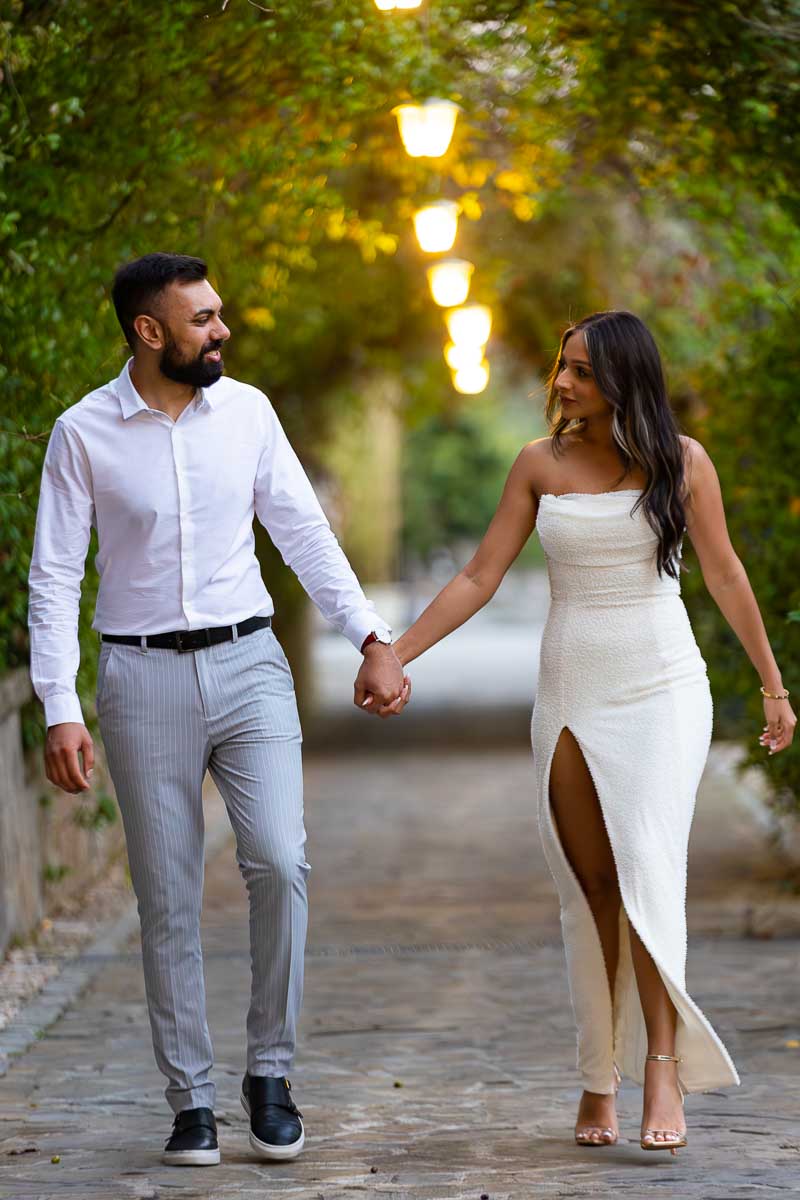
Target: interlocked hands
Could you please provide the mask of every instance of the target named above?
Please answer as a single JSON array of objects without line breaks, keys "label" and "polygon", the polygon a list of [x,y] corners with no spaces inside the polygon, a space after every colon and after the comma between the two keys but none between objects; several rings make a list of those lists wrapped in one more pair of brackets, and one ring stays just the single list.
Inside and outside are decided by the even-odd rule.
[{"label": "interlocked hands", "polygon": [[354,686],[354,704],[363,710],[385,719],[399,714],[410,700],[411,692],[411,679],[404,674],[402,665],[392,646],[373,641],[364,651],[364,660],[356,678]]}]

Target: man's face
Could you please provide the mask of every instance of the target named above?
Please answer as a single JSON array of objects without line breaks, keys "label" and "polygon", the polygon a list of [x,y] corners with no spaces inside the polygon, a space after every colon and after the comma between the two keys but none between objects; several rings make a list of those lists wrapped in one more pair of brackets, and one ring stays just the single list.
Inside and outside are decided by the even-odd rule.
[{"label": "man's face", "polygon": [[221,348],[230,336],[230,331],[222,320],[222,302],[207,279],[186,284],[174,282],[165,289],[160,298],[158,317],[162,327],[164,344],[159,363],[160,372],[171,380],[197,387],[209,387],[219,380],[224,370]]}]

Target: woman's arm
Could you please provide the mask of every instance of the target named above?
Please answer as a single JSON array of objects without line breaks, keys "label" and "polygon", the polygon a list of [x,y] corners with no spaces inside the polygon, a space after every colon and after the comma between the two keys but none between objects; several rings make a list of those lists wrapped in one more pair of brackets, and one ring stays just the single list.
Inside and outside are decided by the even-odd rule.
[{"label": "woman's arm", "polygon": [[[761,615],[745,569],[735,552],[729,538],[718,476],[709,456],[699,443],[690,439],[688,449],[690,489],[686,508],[688,533],[697,553],[705,583],[712,597],[739,640],[768,692],[779,693],[784,690],[780,672],[771,649]],[[796,720],[788,700],[764,699],[764,708],[767,727],[761,743],[768,745],[770,754],[787,748],[792,741]]]},{"label": "woman's arm", "polygon": [[533,484],[534,463],[541,452],[536,449],[537,443],[531,443],[520,452],[509,474],[498,508],[480,545],[472,559],[441,591],[416,621],[397,641],[394,648],[402,664],[410,662],[468,620],[491,599],[508,569],[519,554],[534,528],[538,509],[538,500]]}]

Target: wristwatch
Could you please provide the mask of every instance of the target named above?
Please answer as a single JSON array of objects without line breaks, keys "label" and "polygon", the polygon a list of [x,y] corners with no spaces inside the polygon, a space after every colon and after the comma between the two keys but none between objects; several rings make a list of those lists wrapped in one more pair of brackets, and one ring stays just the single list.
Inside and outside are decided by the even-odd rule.
[{"label": "wristwatch", "polygon": [[392,637],[390,632],[385,630],[373,631],[368,634],[361,646],[362,654],[368,646],[375,642],[391,645],[392,641]]}]

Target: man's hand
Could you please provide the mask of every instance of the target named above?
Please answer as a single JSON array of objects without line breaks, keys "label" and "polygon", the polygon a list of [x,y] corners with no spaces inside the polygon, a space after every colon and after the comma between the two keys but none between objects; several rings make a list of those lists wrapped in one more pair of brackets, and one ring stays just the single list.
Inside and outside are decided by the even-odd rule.
[{"label": "man's hand", "polygon": [[373,641],[364,651],[364,660],[355,681],[354,690],[354,705],[384,718],[401,712],[410,695],[410,681],[404,677],[402,666],[392,646]]},{"label": "man's hand", "polygon": [[54,784],[70,794],[78,794],[89,789],[94,762],[93,742],[88,730],[82,723],[65,722],[48,727],[44,754],[47,778]]}]

